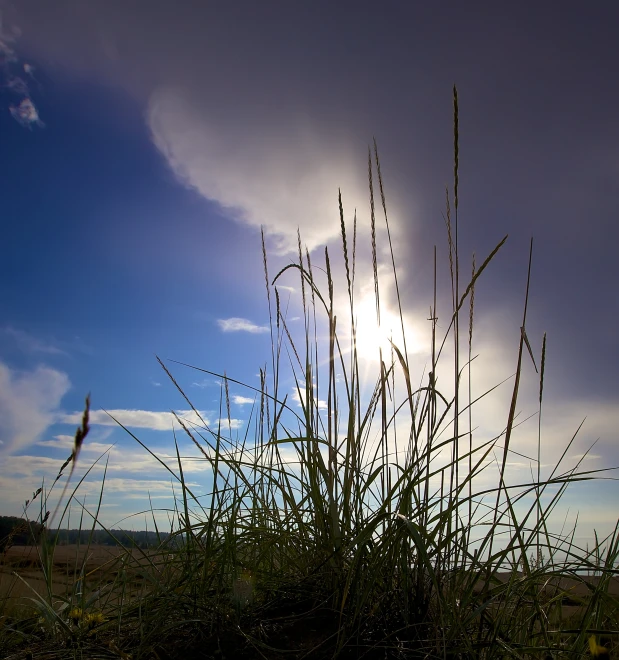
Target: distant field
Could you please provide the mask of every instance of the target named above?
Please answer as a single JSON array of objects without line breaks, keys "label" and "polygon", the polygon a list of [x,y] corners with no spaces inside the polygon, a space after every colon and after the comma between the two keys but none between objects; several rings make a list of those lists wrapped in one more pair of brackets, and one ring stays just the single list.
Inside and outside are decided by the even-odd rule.
[{"label": "distant field", "polygon": [[[564,577],[558,578],[551,575],[544,581],[545,587],[539,590],[545,596],[540,599],[541,603],[546,602],[558,596],[561,602],[563,620],[575,619],[582,614],[583,610],[589,602],[591,594],[595,592],[601,578],[597,576],[589,576],[581,573],[578,577]],[[619,577],[608,578],[608,596],[619,603]],[[507,582],[510,574],[504,573],[496,575],[500,581]]]},{"label": "distant field", "polygon": [[[56,547],[53,557],[51,586],[53,594],[57,596],[66,596],[74,590],[80,574],[84,574],[87,593],[106,586],[102,598],[114,600],[113,592],[116,580],[123,569],[122,557],[130,556],[130,560],[123,563],[128,579],[125,583],[125,588],[130,587],[126,597],[133,597],[143,590],[144,570],[147,566],[160,563],[162,557],[153,551],[134,549],[130,551],[117,547],[101,545],[67,545]],[[41,565],[40,548],[36,546],[13,546],[0,556],[0,602],[6,606],[6,611],[22,610],[25,604],[24,597],[34,598],[33,590],[42,595],[47,594],[47,585]],[[29,587],[13,574],[16,573],[28,583]]]}]

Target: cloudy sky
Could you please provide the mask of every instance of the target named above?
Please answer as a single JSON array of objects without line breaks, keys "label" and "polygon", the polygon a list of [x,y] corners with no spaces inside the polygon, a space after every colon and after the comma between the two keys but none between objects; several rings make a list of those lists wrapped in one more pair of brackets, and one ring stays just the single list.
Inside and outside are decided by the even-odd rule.
[{"label": "cloudy sky", "polygon": [[[108,525],[148,508],[148,492],[157,506],[170,506],[170,481],[150,456],[103,411],[109,411],[164,460],[173,461],[173,410],[184,416],[188,406],[154,358],[159,355],[211,425],[221,416],[219,379],[165,360],[177,360],[259,386],[258,369],[270,365],[271,345],[260,236],[264,226],[271,275],[295,258],[298,228],[315,264],[324,266],[324,245],[335,255],[340,251],[338,188],[350,233],[356,209],[358,226],[357,300],[363,328],[361,354],[367,375],[376,364],[366,154],[374,136],[378,141],[409,345],[419,382],[427,365],[434,245],[439,259],[439,330],[446,333],[449,315],[449,268],[445,223],[445,188],[453,179],[452,85],[458,86],[460,111],[459,249],[466,274],[474,251],[478,265],[507,233],[509,239],[476,287],[474,354],[479,354],[475,385],[484,389],[514,375],[531,236],[534,244],[527,331],[538,364],[543,332],[548,338],[542,435],[542,474],[548,475],[582,419],[587,419],[566,459],[565,470],[597,440],[582,469],[619,466],[618,238],[619,170],[617,3],[520,3],[462,2],[232,2],[121,0],[0,1],[0,190],[3,250],[0,265],[0,513],[16,515],[44,478],[48,484],[69,452],[86,393],[92,392],[92,429],[82,455],[81,472],[112,445],[102,517]],[[571,521],[580,510],[582,540],[608,533],[617,521],[617,485],[606,481],[582,484],[565,496],[563,514]],[[476,420],[482,439],[503,431],[513,380],[508,380],[491,403],[481,402]],[[231,384],[232,437],[249,435],[253,391]],[[299,281],[289,274],[280,283],[292,334],[302,332]],[[395,314],[384,231],[379,231],[383,324]],[[178,437],[191,483],[207,493],[210,474],[185,438]],[[537,376],[528,360],[518,412],[523,419],[537,412]],[[516,434],[514,449],[536,455],[537,419]],[[530,460],[513,457],[510,481],[530,479]],[[101,484],[98,465],[79,492],[91,502]],[[344,296],[345,275],[336,273],[336,296]],[[292,397],[294,380],[288,376],[279,387]],[[144,515],[122,524],[143,529]]]}]

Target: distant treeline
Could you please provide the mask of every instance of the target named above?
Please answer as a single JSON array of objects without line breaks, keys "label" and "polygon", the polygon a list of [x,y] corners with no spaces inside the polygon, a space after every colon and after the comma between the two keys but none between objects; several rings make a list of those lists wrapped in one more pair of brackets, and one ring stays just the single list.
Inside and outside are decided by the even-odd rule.
[{"label": "distant treeline", "polygon": [[41,532],[42,525],[38,523],[29,522],[22,518],[10,516],[0,516],[0,552],[4,550],[6,546],[19,545],[31,545],[37,543]]},{"label": "distant treeline", "polygon": [[111,546],[122,545],[126,547],[131,547],[135,546],[143,549],[156,547],[163,541],[168,538],[169,533],[158,533],[151,531],[133,531],[112,529],[107,531],[101,529],[92,531],[88,530],[79,530],[75,529],[71,530],[62,529],[60,530],[51,530],[47,533],[51,536],[57,535],[57,545],[84,544],[89,542],[93,544]]},{"label": "distant treeline", "polygon": [[[169,533],[159,533],[149,531],[105,530],[99,529],[95,530],[61,529],[59,530],[47,530],[48,539],[55,541],[57,545],[82,544],[92,544],[112,546],[121,545],[128,547],[136,546],[143,549],[156,547],[163,541],[169,537]],[[38,543],[41,533],[42,525],[34,522],[29,522],[21,518],[9,516],[0,516],[0,553],[8,545],[34,545]]]}]

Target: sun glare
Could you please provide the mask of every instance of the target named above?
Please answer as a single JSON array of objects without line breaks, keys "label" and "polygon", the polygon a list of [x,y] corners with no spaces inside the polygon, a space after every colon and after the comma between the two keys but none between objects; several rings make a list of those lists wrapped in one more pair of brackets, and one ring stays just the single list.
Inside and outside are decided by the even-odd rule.
[{"label": "sun glare", "polygon": [[401,337],[401,325],[399,316],[384,308],[380,309],[380,327],[377,322],[375,300],[373,295],[366,295],[355,307],[355,311],[357,327],[356,341],[358,356],[364,360],[379,361],[380,351],[382,348],[383,360],[388,361],[391,350],[390,338],[400,349],[402,344]]}]

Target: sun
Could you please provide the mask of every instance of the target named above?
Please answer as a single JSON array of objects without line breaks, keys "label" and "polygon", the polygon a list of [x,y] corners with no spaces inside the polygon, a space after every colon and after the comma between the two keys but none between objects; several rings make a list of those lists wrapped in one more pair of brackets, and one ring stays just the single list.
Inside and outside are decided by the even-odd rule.
[{"label": "sun", "polygon": [[356,320],[356,345],[359,358],[368,361],[379,361],[381,348],[384,361],[388,361],[391,352],[390,338],[396,346],[401,347],[401,324],[399,316],[384,308],[380,309],[380,327],[377,322],[375,300],[373,295],[367,295],[356,304],[354,312]]}]

